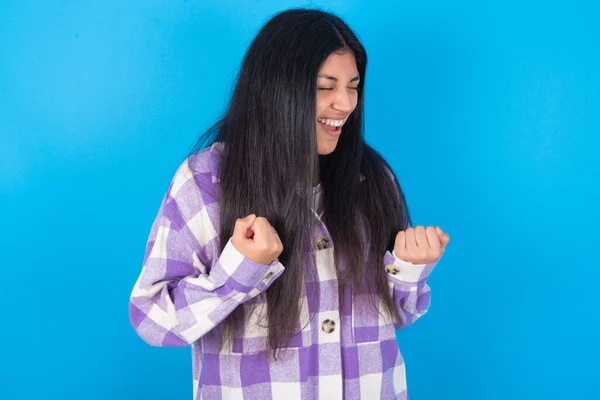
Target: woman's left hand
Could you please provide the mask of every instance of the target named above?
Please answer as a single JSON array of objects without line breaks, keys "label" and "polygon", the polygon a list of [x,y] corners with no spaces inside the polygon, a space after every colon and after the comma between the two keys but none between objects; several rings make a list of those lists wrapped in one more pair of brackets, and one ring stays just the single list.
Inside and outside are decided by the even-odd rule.
[{"label": "woman's left hand", "polygon": [[445,233],[438,227],[431,227],[418,226],[415,228],[409,228],[404,231],[398,232],[395,241],[394,252],[397,257],[405,261],[415,264],[427,264],[438,260],[443,252],[450,239],[449,235]]}]

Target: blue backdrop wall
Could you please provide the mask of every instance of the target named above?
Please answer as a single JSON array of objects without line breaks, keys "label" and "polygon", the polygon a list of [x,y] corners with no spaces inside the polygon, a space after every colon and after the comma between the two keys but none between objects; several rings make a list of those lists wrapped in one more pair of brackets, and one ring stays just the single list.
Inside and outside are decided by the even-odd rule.
[{"label": "blue backdrop wall", "polygon": [[98,1],[94,2],[3,0],[0,5],[0,298],[0,399],[179,399],[192,398],[190,349],[150,348],[130,328],[127,310],[128,297],[139,272],[149,229],[173,173],[197,137],[222,111],[246,46],[262,24],[278,10],[308,4],[339,13],[358,33],[370,55],[366,94],[367,139],[390,161],[404,185],[416,224],[439,225],[453,237],[443,261],[431,277],[432,305],[429,314],[397,337],[406,360],[409,389],[414,399],[600,399],[597,381],[600,331],[598,285],[600,274],[598,255],[600,152],[600,9],[594,1],[432,1],[323,1],[308,3],[289,1]]}]

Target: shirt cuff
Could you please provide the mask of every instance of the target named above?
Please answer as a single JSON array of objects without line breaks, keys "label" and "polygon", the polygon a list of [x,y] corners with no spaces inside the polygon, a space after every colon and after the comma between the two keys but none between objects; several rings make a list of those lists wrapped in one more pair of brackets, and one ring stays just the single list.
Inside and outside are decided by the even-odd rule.
[{"label": "shirt cuff", "polygon": [[438,263],[439,259],[434,262],[427,264],[414,264],[396,257],[394,252],[387,251],[384,257],[384,261],[385,269],[389,278],[393,281],[398,281],[406,283],[417,283],[426,279],[427,279],[437,263]]},{"label": "shirt cuff", "polygon": [[226,285],[231,284],[239,291],[260,293],[265,291],[272,283],[276,279],[282,274],[285,268],[277,259],[268,265],[258,263],[246,257],[235,248],[230,238],[222,252],[217,266],[209,274],[217,280],[222,280]]}]

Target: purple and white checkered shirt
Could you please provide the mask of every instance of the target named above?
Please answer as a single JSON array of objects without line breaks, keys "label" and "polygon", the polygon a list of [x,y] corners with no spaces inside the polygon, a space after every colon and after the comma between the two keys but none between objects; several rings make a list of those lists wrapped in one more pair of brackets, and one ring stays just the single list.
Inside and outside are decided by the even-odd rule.
[{"label": "purple and white checkered shirt", "polygon": [[[315,285],[306,285],[300,302],[302,331],[289,342],[275,362],[265,350],[267,331],[259,321],[266,311],[265,290],[286,270],[278,260],[269,265],[261,265],[243,256],[229,241],[221,253],[218,243],[219,211],[219,180],[217,174],[222,145],[218,143],[190,157],[191,170],[186,160],[176,172],[150,232],[143,268],[131,294],[130,305],[130,319],[137,333],[149,344],[157,346],[192,346],[194,399],[328,399],[407,399],[405,366],[396,341],[395,329],[408,326],[427,311],[430,301],[430,290],[425,281],[436,264],[416,265],[402,261],[389,252],[385,253],[382,268],[386,268],[390,289],[402,319],[396,326],[386,318],[368,312],[346,300],[340,310],[338,288],[331,238],[316,209],[314,233],[315,242],[314,257],[307,261],[306,268],[317,272],[304,274],[306,280],[317,281],[318,291],[313,290]],[[246,318],[243,329],[233,333],[233,339],[224,344],[221,323],[236,307],[244,307]]]}]

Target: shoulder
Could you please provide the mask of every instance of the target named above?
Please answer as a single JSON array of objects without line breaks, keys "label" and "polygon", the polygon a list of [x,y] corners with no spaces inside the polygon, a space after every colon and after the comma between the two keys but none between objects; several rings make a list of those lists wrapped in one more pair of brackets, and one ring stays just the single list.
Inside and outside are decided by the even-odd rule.
[{"label": "shoulder", "polygon": [[189,169],[190,169],[197,174],[206,174],[210,173],[216,177],[218,174],[218,169],[224,148],[224,144],[220,142],[216,142],[210,146],[193,154],[186,159],[183,164],[187,164]]},{"label": "shoulder", "polygon": [[216,143],[211,146],[197,152],[188,157],[181,163],[176,171],[171,184],[170,191],[171,195],[176,196],[180,190],[185,189],[186,185],[193,184],[197,184],[208,190],[211,186],[219,182],[219,168],[223,147],[223,143]]},{"label": "shoulder", "polygon": [[393,170],[389,162],[375,149],[367,144],[365,144],[362,161],[362,170],[365,174],[361,176],[361,181],[368,179],[374,179],[379,180],[387,178],[394,183],[397,181],[396,175]]},{"label": "shoulder", "polygon": [[202,214],[206,217],[213,217],[218,208],[219,196],[218,186],[219,182],[218,171],[223,147],[222,143],[216,143],[211,146],[195,153],[185,159],[178,167],[171,181],[165,200],[164,208],[171,218],[175,215],[182,225]]}]

